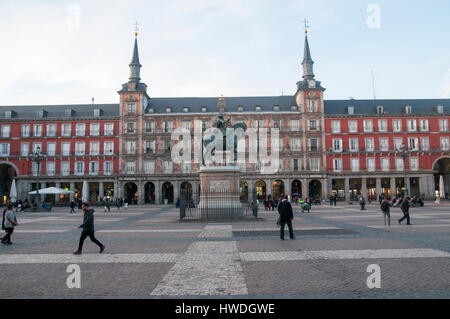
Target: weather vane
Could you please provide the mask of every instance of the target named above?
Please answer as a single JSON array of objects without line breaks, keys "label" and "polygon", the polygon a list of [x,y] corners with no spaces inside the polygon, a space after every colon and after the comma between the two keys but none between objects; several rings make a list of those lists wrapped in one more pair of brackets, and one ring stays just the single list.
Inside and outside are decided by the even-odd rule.
[{"label": "weather vane", "polygon": [[305,27],[305,33],[308,33],[308,28],[311,27],[307,24],[311,22],[306,19],[302,21],[304,23]]},{"label": "weather vane", "polygon": [[133,25],[135,26],[135,36],[139,35],[138,34],[139,28],[139,26],[140,25],[137,20]]}]

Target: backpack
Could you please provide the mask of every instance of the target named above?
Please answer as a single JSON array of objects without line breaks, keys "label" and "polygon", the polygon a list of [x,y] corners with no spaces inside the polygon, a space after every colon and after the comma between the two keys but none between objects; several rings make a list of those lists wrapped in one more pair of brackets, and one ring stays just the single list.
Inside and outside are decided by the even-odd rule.
[{"label": "backpack", "polygon": [[389,205],[388,202],[383,202],[381,206],[381,210],[383,211],[387,211],[389,209]]}]

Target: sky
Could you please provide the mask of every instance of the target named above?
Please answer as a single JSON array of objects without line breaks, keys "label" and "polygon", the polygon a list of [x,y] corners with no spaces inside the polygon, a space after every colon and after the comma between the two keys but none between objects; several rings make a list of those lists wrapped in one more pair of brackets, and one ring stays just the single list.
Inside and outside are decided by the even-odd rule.
[{"label": "sky", "polygon": [[268,96],[293,95],[296,90],[296,82],[301,80],[304,39],[304,19],[310,20],[308,36],[316,77],[326,89],[324,99],[374,99],[391,99],[450,98],[450,0],[417,1],[413,0],[320,0],[125,0],[0,0],[0,6],[0,105],[90,104],[93,96],[96,103],[119,103],[118,91],[128,80],[134,37],[134,22],[139,21],[139,49],[142,81],[147,84],[150,97]]}]

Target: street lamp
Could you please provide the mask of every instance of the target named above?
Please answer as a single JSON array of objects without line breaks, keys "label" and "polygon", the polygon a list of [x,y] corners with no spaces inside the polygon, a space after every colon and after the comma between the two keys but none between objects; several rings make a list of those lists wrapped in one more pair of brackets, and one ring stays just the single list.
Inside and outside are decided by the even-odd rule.
[{"label": "street lamp", "polygon": [[405,144],[406,143],[402,143],[400,147],[397,151],[396,153],[399,153],[401,156],[403,160],[404,170],[404,175],[405,193],[405,197],[409,197],[409,190],[407,184],[408,184],[407,181],[406,162],[406,158],[409,156],[409,152],[410,153]]},{"label": "street lamp", "polygon": [[41,163],[44,158],[46,157],[46,153],[41,152],[41,148],[39,146],[35,149],[37,150],[31,154],[31,160],[37,163],[37,174],[38,178],[37,189],[37,205],[39,208],[40,204],[40,196],[39,191],[40,185],[39,180]]}]

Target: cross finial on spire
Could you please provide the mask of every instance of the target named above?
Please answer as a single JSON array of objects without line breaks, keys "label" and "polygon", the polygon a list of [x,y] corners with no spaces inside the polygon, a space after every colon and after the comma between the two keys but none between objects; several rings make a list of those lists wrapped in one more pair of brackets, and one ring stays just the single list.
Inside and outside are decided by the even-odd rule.
[{"label": "cross finial on spire", "polygon": [[137,37],[139,29],[139,25],[140,25],[138,21],[137,21],[133,24],[135,27],[135,36]]},{"label": "cross finial on spire", "polygon": [[302,22],[304,23],[305,29],[305,34],[308,33],[308,28],[311,27],[307,24],[311,22],[306,19],[305,18]]}]

